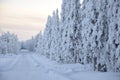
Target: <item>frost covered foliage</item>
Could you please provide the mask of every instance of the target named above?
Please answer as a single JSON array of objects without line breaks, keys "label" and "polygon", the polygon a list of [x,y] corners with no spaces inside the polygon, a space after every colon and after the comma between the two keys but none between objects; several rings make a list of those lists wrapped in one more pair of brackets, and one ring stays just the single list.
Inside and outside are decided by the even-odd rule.
[{"label": "frost covered foliage", "polygon": [[18,53],[18,52],[20,49],[20,43],[18,41],[17,36],[8,32],[9,33],[3,33],[0,37],[0,54],[14,53]]},{"label": "frost covered foliage", "polygon": [[48,16],[48,20],[47,21],[45,30],[43,34],[39,32],[36,44],[36,51],[45,56],[51,59],[61,63],[79,63],[85,65],[90,64],[94,71],[103,71],[103,72],[107,71],[111,71],[120,72],[120,0],[84,0],[82,4],[81,5],[79,0],[63,0],[61,14],[60,19],[58,15],[58,10],[54,11],[52,16]]},{"label": "frost covered foliage", "polygon": [[83,48],[82,50],[84,54],[84,63],[88,63],[93,64],[94,68],[94,70],[103,71],[120,71],[120,64],[119,60],[120,56],[120,22],[119,24],[120,20],[119,21],[120,16],[117,15],[120,15],[120,1],[118,0],[89,0],[85,0],[82,7],[82,34]]}]

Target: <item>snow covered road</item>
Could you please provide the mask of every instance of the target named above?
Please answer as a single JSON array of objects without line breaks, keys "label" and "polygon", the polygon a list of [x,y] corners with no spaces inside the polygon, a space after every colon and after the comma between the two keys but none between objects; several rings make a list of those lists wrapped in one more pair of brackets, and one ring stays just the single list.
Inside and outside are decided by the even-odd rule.
[{"label": "snow covered road", "polygon": [[[1,71],[0,74],[0,80],[57,80],[55,79],[60,80],[70,80],[68,79],[67,78],[57,74],[51,71],[52,72],[46,72],[44,68],[45,67],[41,67],[43,66],[39,64],[39,67],[30,56],[30,54],[26,53],[21,53],[21,54],[18,61],[17,60],[16,66],[15,64],[13,68],[10,69],[12,70],[5,71]],[[9,64],[8,65],[9,67]]]},{"label": "snow covered road", "polygon": [[31,52],[25,51],[21,51],[19,55],[13,56],[15,55],[11,56],[3,57],[5,58],[0,57],[1,62],[0,65],[0,80],[120,80],[120,74],[118,73],[106,73],[94,72],[90,72],[82,71],[84,67],[82,65],[78,64],[59,64],[53,61],[51,61],[42,56],[35,54]]}]

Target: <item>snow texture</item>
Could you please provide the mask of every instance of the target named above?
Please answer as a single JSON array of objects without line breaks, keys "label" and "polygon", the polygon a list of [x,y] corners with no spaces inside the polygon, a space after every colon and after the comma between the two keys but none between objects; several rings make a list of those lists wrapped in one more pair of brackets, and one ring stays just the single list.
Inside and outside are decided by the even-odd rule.
[{"label": "snow texture", "polygon": [[[50,60],[45,58],[45,57],[40,55],[37,53],[35,53],[24,50],[25,51],[21,51],[20,54],[16,55],[7,55],[0,57],[0,59],[2,63],[0,66],[0,80],[57,80],[55,79],[60,80],[91,80],[118,80],[120,79],[120,75],[119,73],[109,72],[104,73],[96,72],[88,72],[84,71],[85,66],[84,66],[80,64],[60,64],[54,61],[50,61]],[[10,63],[8,62],[12,62],[12,64],[6,64],[6,63]],[[8,70],[8,69],[11,65],[13,66]],[[13,61],[14,60],[16,61]],[[4,67],[1,67],[2,66]]]}]

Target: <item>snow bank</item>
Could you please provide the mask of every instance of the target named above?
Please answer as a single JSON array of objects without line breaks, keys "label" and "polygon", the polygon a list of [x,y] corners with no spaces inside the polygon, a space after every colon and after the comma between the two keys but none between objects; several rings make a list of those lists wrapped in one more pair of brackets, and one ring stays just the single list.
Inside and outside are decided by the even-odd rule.
[{"label": "snow bank", "polygon": [[48,59],[46,59],[46,57],[40,55],[32,54],[31,56],[35,63],[36,61],[37,64],[41,64],[45,67],[43,68],[46,68],[46,71],[50,71],[51,70],[56,72],[61,73],[63,74],[64,72],[64,74],[74,72],[87,71],[85,70],[90,71],[92,71],[91,67],[89,66],[91,65],[87,65],[75,64],[60,64],[54,61],[52,61]]},{"label": "snow bank", "polygon": [[47,73],[48,73],[52,76],[56,75],[57,74],[61,75],[62,76],[66,77],[71,80],[119,80],[120,78],[120,73],[108,72],[100,73],[102,72],[93,72],[92,68],[91,70],[91,65],[84,65],[84,66],[80,64],[58,64],[57,62],[53,61],[52,61],[48,59],[43,56],[34,54],[32,54],[31,57],[34,61],[36,63],[37,67],[39,67],[43,69],[44,67],[44,72]]}]

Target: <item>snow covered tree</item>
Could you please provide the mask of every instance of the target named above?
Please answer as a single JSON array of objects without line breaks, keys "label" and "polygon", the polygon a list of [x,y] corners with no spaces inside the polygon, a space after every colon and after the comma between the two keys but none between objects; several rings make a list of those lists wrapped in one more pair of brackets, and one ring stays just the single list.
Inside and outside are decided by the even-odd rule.
[{"label": "snow covered tree", "polygon": [[58,53],[59,49],[59,41],[58,43],[59,39],[59,31],[60,33],[59,28],[59,18],[58,11],[57,9],[54,13],[53,11],[52,21],[52,25],[51,29],[52,27],[51,34],[51,40],[52,38],[51,43],[51,48],[50,53],[51,59],[56,60],[57,59],[59,54],[58,55],[59,51]]},{"label": "snow covered tree", "polygon": [[0,50],[1,54],[12,53],[18,53],[18,52],[20,49],[20,44],[17,38],[17,36],[8,32],[9,33],[3,33],[0,38]]},{"label": "snow covered tree", "polygon": [[[118,56],[120,52],[119,51],[120,49],[118,48],[119,44],[119,28],[118,23],[115,23],[120,20],[118,19],[117,21],[116,17],[119,13],[119,11],[118,7],[119,1],[115,0],[103,0],[105,1],[99,0],[84,0],[82,8],[82,35],[83,47],[84,59],[84,63],[88,62],[87,63],[87,65],[90,61],[94,66],[94,69],[100,71],[110,71],[110,70],[114,71],[115,69],[116,68],[112,65],[118,65],[117,61],[119,57]],[[116,27],[117,31],[115,30],[115,26],[118,26]],[[117,57],[116,56],[115,58],[116,54],[118,54]],[[115,35],[118,35],[116,38]],[[117,48],[114,47],[116,46],[117,44]],[[116,67],[117,69],[118,71],[118,67]],[[115,46],[111,46],[114,45],[115,45]],[[113,38],[112,36],[113,34]],[[111,14],[112,13],[114,14]],[[118,40],[115,40],[116,39]]]},{"label": "snow covered tree", "polygon": [[[83,4],[82,5],[82,11],[81,9],[82,15],[82,51],[83,55],[81,55],[82,57],[82,62],[85,64],[92,64],[93,63],[93,59],[94,51],[96,47],[97,43],[93,40],[95,40],[96,30],[96,26],[95,26],[98,14],[96,10],[96,4],[95,6],[96,2],[95,0],[84,0]],[[99,53],[95,52],[96,55]]]},{"label": "snow covered tree", "polygon": [[107,51],[108,49],[107,54],[107,58],[108,56],[107,61],[107,65],[109,66],[107,66],[109,70],[110,72],[110,70],[115,71],[120,71],[120,60],[119,62],[120,56],[120,15],[119,17],[120,13],[120,0],[108,0],[108,17],[107,15],[109,24],[107,25],[109,25],[109,29],[108,33],[109,33],[108,35],[109,39],[108,40]]},{"label": "snow covered tree", "polygon": [[78,41],[79,43],[79,39],[78,32],[79,34],[80,24],[79,26],[80,22],[80,4],[79,0],[71,0],[67,1],[69,0],[64,0],[63,3],[62,8],[61,19],[62,35],[62,53],[61,53],[65,63],[74,63],[78,62],[77,59],[78,58],[77,55],[79,56],[79,54],[77,48],[77,44],[79,44]]},{"label": "snow covered tree", "polygon": [[102,72],[109,71],[120,71],[120,22],[120,4],[119,6],[120,2],[119,0],[84,0],[82,4],[80,6],[80,0],[63,0],[62,6],[61,17],[59,18],[58,14],[58,10],[53,12],[53,16],[48,16],[48,21],[47,19],[46,27],[43,34],[38,34],[39,39],[34,41],[38,43],[35,45],[37,46],[36,51],[44,55],[53,60],[55,60],[62,63],[80,63],[84,65],[88,64],[96,71],[104,71]]},{"label": "snow covered tree", "polygon": [[43,46],[42,47],[43,43],[42,38],[42,33],[40,32],[37,36],[37,41],[36,39],[37,43],[36,41],[36,48],[35,50],[38,54],[40,51],[42,55],[43,48],[42,50]]},{"label": "snow covered tree", "polygon": [[108,39],[108,30],[109,28],[107,18],[107,2],[108,4],[107,0],[103,0],[105,1],[99,1],[100,6],[98,8],[98,12],[99,10],[98,14],[99,12],[98,19],[96,25],[97,37],[96,35],[97,39],[96,37],[97,40],[96,40],[98,43],[97,47],[98,49],[97,48],[98,53],[97,58],[97,70],[100,71],[106,71],[107,70],[106,59],[105,61],[106,57],[107,52],[106,54],[107,50],[106,52],[106,46]]}]

